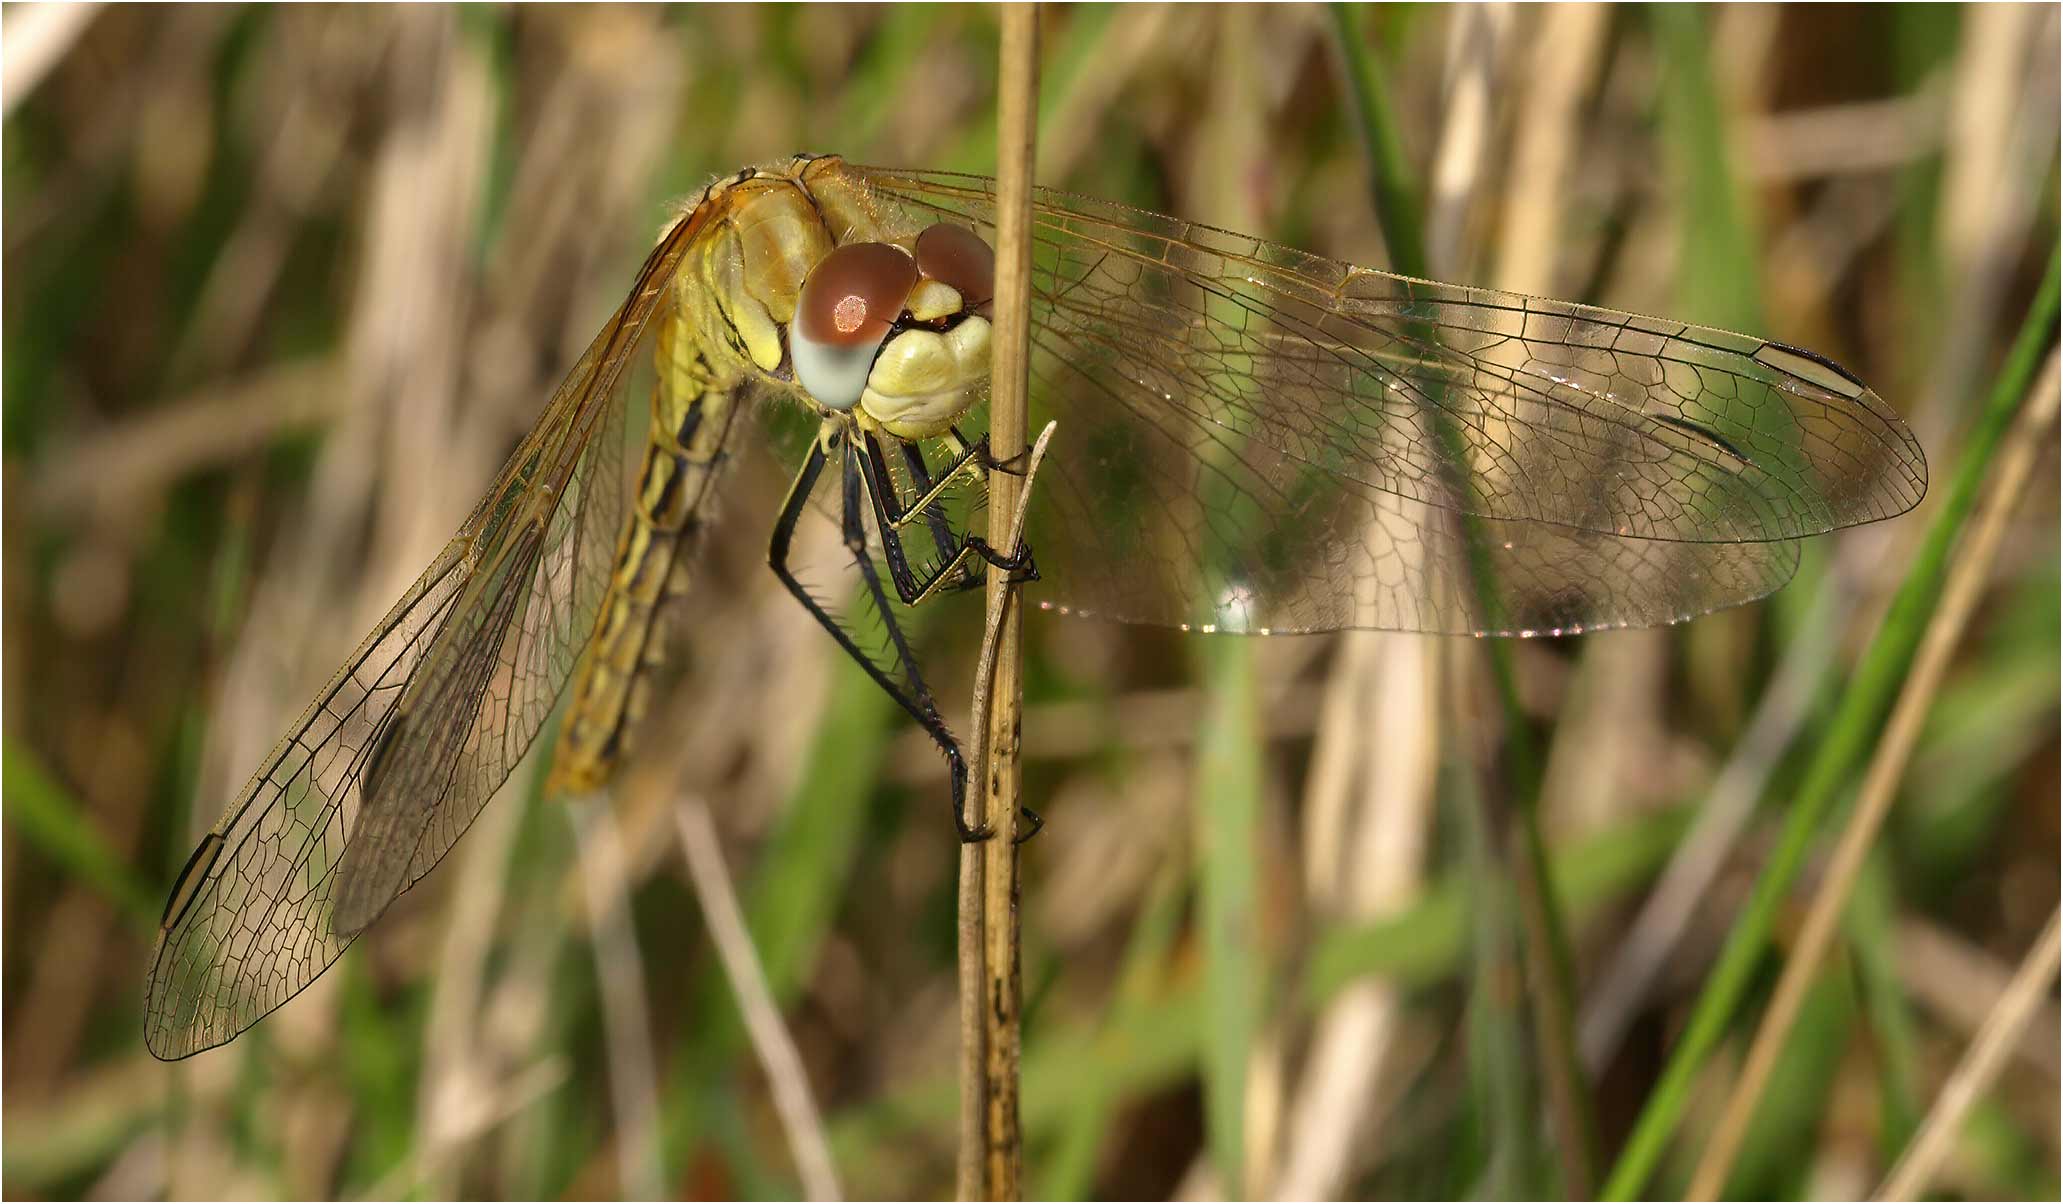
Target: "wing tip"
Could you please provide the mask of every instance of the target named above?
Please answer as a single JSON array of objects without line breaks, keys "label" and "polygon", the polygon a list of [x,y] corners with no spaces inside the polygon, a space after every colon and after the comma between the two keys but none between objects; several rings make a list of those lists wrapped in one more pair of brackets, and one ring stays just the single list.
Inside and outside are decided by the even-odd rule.
[{"label": "wing tip", "polygon": [[356,937],[378,920],[395,897],[389,893],[385,898],[378,898],[380,893],[367,888],[362,877],[348,876],[341,887],[330,917],[331,934],[339,941],[348,941]]}]

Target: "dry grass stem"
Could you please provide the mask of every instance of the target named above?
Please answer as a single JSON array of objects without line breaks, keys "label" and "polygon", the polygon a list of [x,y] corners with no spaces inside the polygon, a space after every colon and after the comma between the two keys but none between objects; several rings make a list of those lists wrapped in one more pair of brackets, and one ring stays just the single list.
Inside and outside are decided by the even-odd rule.
[{"label": "dry grass stem", "polygon": [[1426,205],[1425,250],[1427,264],[1437,273],[1465,274],[1464,246],[1482,170],[1495,133],[1491,99],[1501,71],[1515,17],[1511,5],[1491,3],[1457,10],[1449,39],[1445,119],[1429,172],[1429,194]]},{"label": "dry grass stem", "polygon": [[1908,95],[1881,100],[1835,104],[1758,115],[1743,123],[1740,162],[1742,172],[1758,184],[1856,174],[1865,175],[1895,168],[1939,152],[1942,135],[1942,89],[1930,86]]},{"label": "dry grass stem", "polygon": [[2056,10],[2042,7],[1977,6],[1970,9],[1954,64],[1943,147],[1939,240],[1945,277],[1955,282],[1947,301],[1937,307],[1944,324],[1928,381],[1909,418],[1924,447],[1940,445],[1979,376],[1998,329],[2020,249],[2026,246],[2057,146],[2059,78],[2056,56],[2034,49],[2056,45]]},{"label": "dry grass stem", "polygon": [[611,1095],[618,1128],[616,1148],[620,1193],[627,1198],[658,1199],[667,1198],[657,1138],[658,1092],[642,959],[628,919],[624,852],[612,813],[604,803],[591,799],[569,799],[565,804],[578,841],[582,880],[586,887],[594,959],[601,996]]},{"label": "dry grass stem", "polygon": [[[1004,622],[1004,607],[994,607],[986,613],[983,638],[978,654],[971,712],[973,719],[971,753],[975,764],[987,753],[989,738],[988,724],[994,697],[992,689]],[[1020,502],[1029,500],[1033,481],[1058,423],[1049,422],[1033,445],[1027,457],[1020,495]],[[1008,534],[1013,541],[1021,542],[1028,507],[1021,505]],[[1015,590],[1006,590],[1005,598],[1015,598]]]},{"label": "dry grass stem", "polygon": [[1874,1196],[1880,1200],[1909,1200],[1926,1190],[1937,1168],[1948,1155],[1970,1109],[1992,1083],[2020,1035],[2056,982],[2059,957],[2059,914],[2053,911],[2044,929],[1937,1098],[1914,1139]]},{"label": "dry grass stem", "polygon": [[[297,233],[335,197],[351,138],[346,115],[306,91],[287,87],[252,110],[252,126],[264,125],[267,142],[257,169],[257,186],[246,215],[223,247],[194,302],[194,315],[173,353],[172,373],[180,377],[223,370],[248,352],[252,340],[279,305],[279,293]],[[347,11],[311,10],[312,15],[278,26],[264,55],[275,65],[276,79],[297,80],[320,74],[348,75],[361,84],[379,60],[369,54],[344,57],[345,71],[323,53],[352,18]]]},{"label": "dry grass stem", "polygon": [[1858,874],[1895,796],[1895,790],[1965,625],[1986,588],[1991,564],[2038,457],[2052,445],[2058,405],[2058,352],[2052,351],[2034,386],[2027,405],[1999,455],[1988,493],[1965,535],[1942,592],[1940,602],[1919,647],[1840,838],[1734,1088],[1689,1184],[1690,1199],[1717,1199],[1781,1048],[1831,943]]},{"label": "dry grass stem", "polygon": [[341,415],[351,403],[336,364],[327,358],[281,363],[243,382],[212,386],[188,399],[173,401],[112,426],[46,462],[34,480],[29,501],[43,518],[57,518],[78,510],[116,510],[134,498],[158,496],[188,475],[239,461],[275,445],[284,437],[327,424]]},{"label": "dry grass stem", "polygon": [[840,1200],[842,1196],[824,1129],[799,1052],[783,1022],[753,943],[723,858],[716,830],[702,798],[684,795],[673,810],[690,879],[747,1028],[748,1035],[766,1076],[806,1194],[810,1200]]},{"label": "dry grass stem", "polygon": [[393,580],[382,583],[382,598],[398,594],[415,575],[407,566],[432,556],[462,519],[504,449],[476,424],[460,422],[461,335],[474,300],[464,250],[477,225],[492,135],[493,103],[489,70],[461,36],[452,12],[397,10],[396,92],[402,106],[373,171],[368,278],[352,304],[353,333],[346,352],[360,403],[383,414],[382,436],[388,468],[375,518],[377,542],[426,552],[397,558]]},{"label": "dry grass stem", "polygon": [[[959,1199],[972,1199],[984,1193],[984,1162],[979,1155],[987,1141],[986,1009],[982,1006],[986,987],[984,910],[985,872],[983,845],[962,845],[958,893],[958,968],[962,1058],[959,1159],[956,1176]],[[1008,612],[1014,611],[1015,588],[1006,588],[999,597],[991,596],[978,658],[971,712],[971,763],[977,767],[988,763],[995,668]],[[1004,546],[1015,547],[1020,543],[1032,485],[1057,424],[1049,422],[1031,449],[1026,464],[1018,508]]]},{"label": "dry grass stem", "polygon": [[[1901,920],[1895,937],[1899,980],[1917,1002],[1947,1028],[1970,1037],[1976,1033],[2004,995],[2012,968],[1962,936],[1922,919]],[[2058,1033],[2063,1030],[2063,1017],[2052,1002],[2045,1002],[2014,1048],[2015,1055],[2029,1069],[2052,1083],[2063,1079],[2063,1057],[2059,1057]]]},{"label": "dry grass stem", "polygon": [[[1431,834],[1439,755],[1436,658],[1425,640],[1385,633],[1349,632],[1327,699],[1304,810],[1313,817],[1336,816],[1313,826],[1331,832],[1330,838],[1306,840],[1306,873],[1320,909],[1370,922],[1407,904],[1421,888],[1422,865]],[[1384,1080],[1397,1078],[1397,1063],[1414,1061],[1396,1042],[1404,1014],[1402,993],[1390,983],[1372,979],[1349,986],[1317,1020],[1286,1130],[1287,1141],[1273,1195],[1281,1199],[1339,1198],[1378,1139]]]},{"label": "dry grass stem", "polygon": [[1592,85],[1597,60],[1603,53],[1612,10],[1602,4],[1547,5],[1527,15],[1535,22],[1532,51],[1523,69],[1528,94],[1518,114],[1497,242],[1501,249],[1495,282],[1501,288],[1540,295],[1562,295],[1557,267],[1561,256],[1566,183],[1576,159],[1584,100]]},{"label": "dry grass stem", "polygon": [[[999,1200],[1021,1199],[1022,1153],[1018,1098],[1021,1060],[1017,827],[1021,725],[1021,610],[1009,603],[1014,591],[1006,573],[990,572],[986,597],[995,646],[992,671],[981,675],[990,714],[975,736],[980,753],[971,763],[981,801],[973,820],[994,832],[991,839],[961,851],[960,1008],[962,1027],[962,1108],[957,1185],[961,1196]],[[1030,207],[1037,124],[1038,10],[1032,3],[1003,6],[998,85],[996,299],[989,438],[991,454],[1006,462],[1022,453],[1026,442],[1031,234]],[[989,473],[989,541],[1007,553],[1019,546],[1020,481],[1009,473]],[[979,1102],[979,1140],[967,1112]],[[980,916],[977,934],[967,920],[970,913]],[[968,966],[978,953],[979,977]]]},{"label": "dry grass stem", "polygon": [[982,913],[983,881],[980,846],[964,844],[960,848],[956,898],[957,988],[961,1066],[958,1081],[960,1099],[957,1117],[955,1199],[963,1201],[977,1200],[982,1196],[985,1083],[984,1028],[982,1014]]}]

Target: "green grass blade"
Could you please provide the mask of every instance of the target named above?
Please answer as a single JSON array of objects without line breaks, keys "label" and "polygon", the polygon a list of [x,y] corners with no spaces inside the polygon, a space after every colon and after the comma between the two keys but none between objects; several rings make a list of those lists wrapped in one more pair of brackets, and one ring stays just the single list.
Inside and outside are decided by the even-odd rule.
[{"label": "green grass blade", "polygon": [[[1157,1011],[1167,957],[1178,933],[1189,876],[1185,860],[1171,856],[1157,875],[1128,941],[1115,995],[1099,1035],[1116,1032],[1151,1018]],[[1087,1199],[1096,1168],[1096,1158],[1110,1129],[1111,1112],[1123,1101],[1123,1092],[1103,1062],[1091,1062],[1069,1083],[1057,1084],[1063,1094],[1053,1102],[1061,1108],[1060,1133],[1045,1158],[1037,1196],[1043,1200]]]},{"label": "green grass blade", "polygon": [[155,928],[163,903],[155,891],[145,885],[107,844],[86,816],[83,803],[58,783],[34,753],[22,745],[10,739],[0,760],[0,784],[3,788],[7,824],[68,874],[90,885],[114,902],[128,919],[145,932]]},{"label": "green grass blade", "polygon": [[1211,707],[1201,736],[1198,775],[1200,866],[1199,900],[1203,927],[1209,1034],[1204,1057],[1205,1127],[1212,1159],[1220,1177],[1218,1192],[1228,1199],[1243,1196],[1246,1075],[1260,1017],[1259,987],[1265,973],[1255,898],[1261,738],[1251,642],[1219,639],[1208,643]]},{"label": "green grass blade", "polygon": [[1721,1194],[1726,1199],[1798,1199],[1812,1194],[1808,1173],[1826,1121],[1837,1076],[1850,1047],[1856,1017],[1856,1003],[1847,974],[1826,974],[1809,990],[1741,1144],[1740,1153]]},{"label": "green grass blade", "polygon": [[1466,871],[1477,884],[1470,910],[1470,981],[1465,1019],[1466,1061],[1471,1107],[1464,1157],[1456,1161],[1455,1195],[1489,1199],[1517,1199],[1539,1194],[1529,1189],[1538,1151],[1531,1073],[1521,997],[1512,989],[1524,979],[1518,955],[1516,898],[1510,874],[1498,847],[1500,834],[1491,828],[1497,812],[1484,806],[1471,773],[1463,770],[1450,793],[1464,833]]},{"label": "green grass blade", "polygon": [[1742,915],[1733,928],[1688,1023],[1606,1183],[1604,1197],[1623,1200],[1642,1194],[1686,1107],[1693,1082],[1734,1017],[1765,950],[1780,907],[1813,841],[1824,831],[1839,790],[1871,744],[1903,678],[1937,601],[1951,551],[1973,506],[1996,451],[2020,405],[2055,330],[2058,311],[2059,256],[2053,251],[2045,278],[1965,448],[1955,476],[1882,625],[1855,672],[1789,806],[1782,835]]},{"label": "green grass blade", "polygon": [[1378,207],[1379,224],[1387,244],[1392,269],[1407,275],[1426,276],[1420,189],[1403,147],[1399,123],[1389,102],[1384,70],[1368,47],[1364,6],[1334,3],[1328,7],[1335,24],[1354,116],[1366,147],[1372,192]]},{"label": "green grass blade", "polygon": [[[1483,648],[1502,716],[1500,757],[1505,777],[1504,791],[1489,797],[1495,830],[1484,835],[1495,851],[1485,866],[1506,866],[1505,855],[1522,859],[1512,875],[1532,991],[1527,998],[1548,1076],[1550,1106],[1563,1150],[1564,1171],[1579,1190],[1587,1189],[1594,1173],[1590,1091],[1577,1053],[1574,1030],[1575,972],[1561,903],[1555,897],[1537,818],[1542,764],[1536,735],[1520,704],[1512,656],[1504,641],[1490,640]],[[1335,4],[1332,11],[1356,119],[1367,146],[1371,184],[1394,267],[1406,275],[1425,276],[1428,268],[1419,198],[1423,189],[1404,152],[1380,63],[1368,48],[1362,8]],[[1498,621],[1502,608],[1487,554],[1487,539],[1473,511],[1462,514],[1471,577],[1487,618]],[[1430,413],[1436,437],[1448,446],[1452,464],[1467,464],[1459,433],[1437,408]],[[1484,935],[1515,930],[1493,924],[1483,930]]]},{"label": "green grass blade", "polygon": [[[1316,942],[1304,976],[1305,999],[1314,1008],[1360,977],[1378,976],[1408,988],[1429,985],[1452,973],[1467,939],[1468,909],[1475,898],[1476,884],[1467,874],[1453,874],[1442,880],[1411,909],[1374,923],[1334,928]],[[1577,917],[1586,916],[1650,879],[1672,853],[1694,815],[1693,807],[1684,806],[1634,817],[1551,855],[1556,891]]]},{"label": "green grass blade", "polygon": [[1663,3],[1648,10],[1660,68],[1660,144],[1668,150],[1670,173],[1683,223],[1677,295],[1690,319],[1738,330],[1762,328],[1757,248],[1760,244],[1738,178],[1732,167],[1723,107],[1711,74],[1711,36],[1706,11],[1696,6]]},{"label": "green grass blade", "polygon": [[1896,923],[1900,908],[1895,878],[1885,847],[1878,845],[1866,860],[1846,916],[1847,935],[1853,950],[1862,1005],[1879,1072],[1879,1118],[1878,1148],[1886,1166],[1893,1164],[1909,1142],[1922,1114],[1916,1086],[1920,1079],[1918,1039],[1897,968]]}]

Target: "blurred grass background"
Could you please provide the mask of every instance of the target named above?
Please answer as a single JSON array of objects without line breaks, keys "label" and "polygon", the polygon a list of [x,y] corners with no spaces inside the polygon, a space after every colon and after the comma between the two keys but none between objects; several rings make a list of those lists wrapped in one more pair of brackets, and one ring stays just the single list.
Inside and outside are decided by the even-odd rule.
[{"label": "blurred grass background", "polygon": [[[9,1196],[792,1196],[801,1180],[683,871],[665,798],[574,817],[519,774],[448,861],[314,987],[226,1049],[168,1067],[140,1046],[141,982],[164,888],[282,728],[447,536],[628,282],[671,202],[717,174],[805,149],[967,171],[991,168],[995,15],[962,7],[54,9],[12,5],[4,19],[5,1107],[0,1186]],[[2054,8],[1393,9],[1062,7],[1047,12],[1040,179],[1379,266],[1396,262],[1394,214],[1416,208],[1429,273],[1752,331],[1825,352],[1869,381],[1920,433],[1940,492],[2058,237],[2056,10]],[[1509,787],[1501,706],[1475,643],[1383,635],[1212,642],[1036,615],[1027,622],[1026,794],[1051,826],[1025,853],[1028,1184],[1047,1197],[1537,1195],[1561,1187],[1506,864],[1480,819]],[[740,473],[687,630],[667,737],[717,821],[753,937],[819,1103],[843,1190],[854,1196],[946,1195],[953,1161],[953,845],[938,757],[783,596],[759,562],[780,481]],[[1542,755],[1537,811],[1567,928],[1598,1155],[1607,1166],[1648,1098],[1935,499],[1917,515],[1813,544],[1798,582],[1770,602],[1677,628],[1511,646],[1512,691]],[[2058,899],[2058,521],[2054,462],[2044,462],[1937,701],[1838,951],[1813,994],[1727,1188],[1744,1196],[1857,1195],[1878,1180]],[[2057,1195],[2058,1055],[2053,1001],[1962,1133],[1938,1186],[1961,1197]],[[1781,962],[1772,956],[1692,1093],[1680,1134],[1648,1191],[1679,1192]],[[1380,206],[1339,48],[1356,36],[1419,194]],[[921,635],[950,717],[964,709],[981,608],[945,604]],[[1653,890],[1668,866],[1711,864],[1688,897]]]}]

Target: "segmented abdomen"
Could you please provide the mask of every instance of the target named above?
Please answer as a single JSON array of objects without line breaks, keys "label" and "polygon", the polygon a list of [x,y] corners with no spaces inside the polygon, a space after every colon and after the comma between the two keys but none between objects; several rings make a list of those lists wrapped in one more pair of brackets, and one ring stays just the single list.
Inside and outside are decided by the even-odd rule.
[{"label": "segmented abdomen", "polygon": [[733,392],[718,381],[677,318],[660,330],[656,354],[659,374],[651,405],[651,423],[632,508],[624,524],[594,638],[582,660],[554,754],[547,794],[590,792],[606,785],[647,709],[655,671],[665,657],[664,618],[670,600],[687,591],[694,543],[706,519],[733,414]]}]

